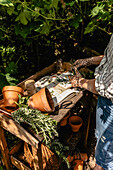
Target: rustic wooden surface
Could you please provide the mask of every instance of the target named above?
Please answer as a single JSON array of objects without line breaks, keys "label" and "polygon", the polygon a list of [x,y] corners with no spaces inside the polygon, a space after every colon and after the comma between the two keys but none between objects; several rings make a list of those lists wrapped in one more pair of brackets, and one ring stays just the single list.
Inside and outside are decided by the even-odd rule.
[{"label": "rustic wooden surface", "polygon": [[34,170],[43,170],[43,163],[42,156],[41,143],[38,149],[36,149],[33,145],[32,148],[33,160]]},{"label": "rustic wooden surface", "polygon": [[67,98],[60,103],[59,102],[59,106],[58,111],[57,111],[51,115],[49,116],[51,117],[59,123],[63,118],[75,105],[81,98],[83,96],[83,92],[81,90],[77,95],[75,94],[76,95],[73,94],[69,96],[68,95],[69,99]]},{"label": "rustic wooden surface", "polygon": [[[8,131],[14,135],[19,138],[27,144],[27,147],[29,143],[30,144],[32,148],[32,156],[34,169],[37,169],[42,170],[44,162],[42,162],[41,147],[39,147],[40,143],[42,140],[42,138],[40,139],[39,135],[29,133],[28,130],[25,129],[17,123],[12,119],[11,120],[10,112],[6,112],[8,111],[4,109],[2,110],[0,110],[0,126],[1,124],[0,130],[1,134],[0,139],[0,146],[3,157],[3,159],[5,163],[6,168],[9,170],[11,166],[11,163],[20,169],[24,169],[28,170],[30,169],[21,162],[19,160],[12,156],[21,146],[21,143],[16,146],[9,152],[5,138],[4,132],[3,128],[4,129]],[[76,95],[77,94],[72,94],[70,95],[60,103],[59,104],[54,113],[53,113],[49,115],[59,123],[63,118],[75,105],[82,97],[83,96],[83,92],[82,90]],[[36,81],[42,77],[53,72],[56,68],[56,62],[54,63],[48,67],[47,67],[42,70],[31,76],[27,79],[17,85],[18,86],[22,87],[25,91],[25,81],[28,80],[32,79]],[[66,70],[71,69],[71,65],[64,63],[64,70]],[[50,156],[53,154],[50,150],[49,153],[46,147],[46,154]],[[3,100],[2,99],[0,105],[4,104],[3,103]],[[27,153],[26,151],[26,155],[27,157]],[[45,149],[44,146],[43,149]]]},{"label": "rustic wooden surface", "polygon": [[[19,170],[30,170],[32,169],[28,167],[21,162],[17,159],[15,157],[11,156],[11,160],[12,164],[16,166]],[[10,170],[12,170],[11,168]]]},{"label": "rustic wooden surface", "polygon": [[0,114],[0,119],[1,125],[4,129],[8,131],[22,140],[35,147],[38,148],[39,141],[36,139],[29,133],[21,126],[13,120],[7,117],[1,113]]}]

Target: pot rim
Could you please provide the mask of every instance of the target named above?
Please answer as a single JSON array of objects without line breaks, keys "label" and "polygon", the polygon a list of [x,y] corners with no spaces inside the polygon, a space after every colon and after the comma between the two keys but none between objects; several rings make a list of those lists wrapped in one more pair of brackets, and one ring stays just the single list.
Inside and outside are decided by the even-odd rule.
[{"label": "pot rim", "polygon": [[[53,100],[51,95],[50,92],[47,87],[43,87],[45,88],[40,89],[44,91],[44,96],[43,96],[40,94],[42,100],[45,105],[44,106],[45,110],[47,110],[49,112],[54,112],[55,109]],[[46,91],[49,95],[49,97],[52,102],[52,104],[49,103],[48,98],[46,94]]]},{"label": "pot rim", "polygon": [[74,124],[70,122],[74,119],[75,121],[76,117],[80,122],[80,124],[78,126],[79,126],[83,123],[83,119],[79,116],[75,115],[73,117],[72,115],[69,119],[69,124],[73,126],[77,126],[78,125],[72,125]]},{"label": "pot rim", "polygon": [[10,86],[4,86],[2,90],[2,94],[3,93],[6,91],[16,91],[23,94],[23,89],[20,87],[16,86],[12,86],[8,85]]}]

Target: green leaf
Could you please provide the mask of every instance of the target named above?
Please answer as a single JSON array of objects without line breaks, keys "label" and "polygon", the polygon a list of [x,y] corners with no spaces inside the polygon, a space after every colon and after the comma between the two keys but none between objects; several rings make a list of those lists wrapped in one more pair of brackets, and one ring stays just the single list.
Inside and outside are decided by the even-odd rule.
[{"label": "green leaf", "polygon": [[17,35],[21,34],[20,35],[25,39],[27,35],[31,33],[31,31],[28,24],[27,26],[25,25],[26,26],[21,26],[18,24],[16,25],[15,25],[14,29],[15,27],[15,34]]},{"label": "green leaf", "polygon": [[71,7],[75,4],[75,1],[73,1],[65,4],[68,6],[72,6]]},{"label": "green leaf", "polygon": [[10,73],[8,73],[5,75],[6,77],[7,82],[11,85],[17,85],[15,84],[19,81],[15,78],[10,76]]},{"label": "green leaf", "polygon": [[58,8],[58,4],[59,0],[52,0],[52,5],[56,10]]},{"label": "green leaf", "polygon": [[101,12],[103,12],[104,5],[99,5],[101,6],[97,6],[92,9],[91,14],[90,16],[95,17],[96,16]]},{"label": "green leaf", "polygon": [[1,166],[0,165],[0,170],[4,170],[5,169]]},{"label": "green leaf", "polygon": [[17,73],[17,68],[18,68],[16,64],[14,62],[10,62],[6,68],[6,70],[5,68],[6,73],[15,74]]},{"label": "green leaf", "polygon": [[20,13],[15,20],[16,21],[20,21],[23,25],[27,25],[29,20],[30,22],[31,20],[31,14],[28,10],[24,9],[24,10],[20,12]]},{"label": "green leaf", "polygon": [[22,8],[22,4],[18,4],[17,9],[19,12]]},{"label": "green leaf", "polygon": [[7,6],[7,7],[12,6],[13,6],[13,3],[9,0],[0,0],[0,5]]},{"label": "green leaf", "polygon": [[49,19],[48,21],[42,23],[42,25],[41,23],[39,27],[35,29],[36,32],[40,32],[42,34],[49,34],[49,33],[51,26]]},{"label": "green leaf", "polygon": [[82,22],[82,18],[81,15],[77,15],[79,16],[75,16],[77,17],[75,18],[74,19],[70,21],[70,26],[73,26],[76,30],[78,28],[80,23]]},{"label": "green leaf", "polygon": [[25,16],[25,13],[21,11],[20,13],[15,20],[16,21],[20,21],[23,25],[27,25],[28,21]]},{"label": "green leaf", "polygon": [[14,6],[10,6],[7,10],[7,12],[10,16],[13,12],[14,13],[15,6],[14,8]]},{"label": "green leaf", "polygon": [[31,12],[26,9],[23,10],[25,11],[23,11],[25,16],[27,20],[31,22]]},{"label": "green leaf", "polygon": [[96,30],[96,26],[94,24],[92,20],[87,26],[85,29],[85,30],[84,34],[91,33],[92,33]]}]

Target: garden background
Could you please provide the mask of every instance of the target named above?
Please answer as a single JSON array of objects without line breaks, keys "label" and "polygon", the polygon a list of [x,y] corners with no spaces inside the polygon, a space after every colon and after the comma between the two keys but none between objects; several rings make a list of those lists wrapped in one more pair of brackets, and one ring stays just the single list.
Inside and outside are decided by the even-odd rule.
[{"label": "garden background", "polygon": [[76,60],[80,58],[85,58],[90,57],[97,54],[103,54],[105,48],[113,31],[113,0],[100,0],[102,1],[94,0],[27,0],[0,0],[0,66],[0,93],[2,93],[2,87],[8,84],[15,85],[31,75],[49,65],[60,58],[64,61],[74,62]]}]

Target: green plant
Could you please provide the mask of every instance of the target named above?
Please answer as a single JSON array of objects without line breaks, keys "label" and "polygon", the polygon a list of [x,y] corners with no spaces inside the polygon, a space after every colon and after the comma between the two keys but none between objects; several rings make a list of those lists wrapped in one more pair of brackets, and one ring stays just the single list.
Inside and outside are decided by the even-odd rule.
[{"label": "green plant", "polygon": [[69,166],[68,162],[64,154],[65,151],[69,149],[68,147],[62,145],[58,139],[55,139],[53,140],[54,137],[58,137],[57,126],[57,122],[54,120],[48,115],[45,114],[47,113],[42,113],[38,110],[34,109],[30,109],[27,104],[29,97],[21,97],[21,95],[19,95],[19,103],[15,103],[19,106],[19,109],[13,112],[11,115],[15,121],[19,123],[19,124],[24,122],[25,123],[31,126],[31,127],[37,134],[42,135],[44,139],[43,142],[45,142],[46,145],[56,153],[56,155],[64,161],[66,161],[68,166]]},{"label": "green plant", "polygon": [[67,167],[69,168],[70,166],[68,161],[64,153],[68,152],[66,151],[69,150],[69,147],[62,144],[59,140],[60,139],[56,139],[52,141],[50,146],[49,147],[57,156],[65,162],[67,163]]},{"label": "green plant", "polygon": [[44,137],[44,141],[46,144],[50,143],[52,138],[54,137],[52,136],[58,136],[58,134],[56,128],[57,122],[54,120],[49,116],[44,114],[40,111],[36,109],[30,109],[27,104],[26,101],[27,103],[28,98],[24,97],[21,97],[21,95],[19,95],[19,103],[15,103],[19,106],[19,110],[18,108],[13,114],[12,112],[12,116],[16,122],[17,121],[19,123],[25,122],[25,123],[29,124],[36,133],[42,135]]},{"label": "green plant", "polygon": [[99,29],[107,33],[107,34],[111,34],[112,32],[113,20],[112,22],[113,18],[113,1],[109,0],[111,1],[107,0],[103,0],[101,1],[97,1],[97,2],[93,7],[90,12],[90,15],[89,16],[91,19],[88,24],[86,28],[85,29],[84,35],[85,34],[89,33],[93,34],[96,29]]},{"label": "green plant", "polygon": [[7,85],[16,85],[18,82],[18,78],[17,80],[14,76],[17,72],[17,67],[15,63],[14,62],[10,62],[5,69],[5,73],[1,73],[0,71],[0,90],[2,93],[2,88]]},{"label": "green plant", "polygon": [[3,166],[0,166],[0,170],[4,170]]}]

